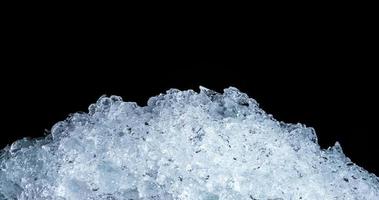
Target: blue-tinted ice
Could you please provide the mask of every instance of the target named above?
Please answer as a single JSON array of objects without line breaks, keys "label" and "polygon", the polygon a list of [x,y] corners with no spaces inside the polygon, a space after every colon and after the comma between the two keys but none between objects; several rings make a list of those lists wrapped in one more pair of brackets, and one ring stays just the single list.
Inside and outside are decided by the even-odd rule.
[{"label": "blue-tinted ice", "polygon": [[220,94],[202,87],[198,93],[191,90],[183,91],[172,89],[163,94],[149,99],[147,106],[141,107],[135,103],[122,101],[121,97],[113,96],[100,98],[97,103],[90,106],[88,114],[78,113],[55,125],[47,137],[33,140],[24,139],[17,141],[0,152],[0,199],[76,200],[85,199],[110,199],[127,200],[131,199],[190,200],[225,200],[254,199],[261,200],[274,199],[333,200],[338,199],[379,200],[379,179],[353,163],[343,153],[338,143],[329,149],[320,149],[314,130],[303,125],[278,122],[259,108],[257,102],[235,88],[230,87]]}]

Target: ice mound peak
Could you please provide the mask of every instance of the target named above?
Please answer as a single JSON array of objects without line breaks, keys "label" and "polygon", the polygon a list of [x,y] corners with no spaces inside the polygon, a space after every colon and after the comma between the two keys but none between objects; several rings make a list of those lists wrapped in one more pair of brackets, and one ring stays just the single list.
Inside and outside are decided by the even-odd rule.
[{"label": "ice mound peak", "polygon": [[125,102],[118,96],[102,97],[94,104],[89,107],[89,113],[75,113],[67,119],[54,125],[50,134],[44,138],[30,140],[24,139],[17,141],[0,152],[0,199],[15,199],[78,200],[83,199],[96,200],[100,199],[125,200],[137,199],[174,200],[235,200],[239,199],[256,200],[281,199],[325,200],[348,199],[370,200],[379,199],[379,179],[353,163],[343,153],[339,144],[326,150],[320,149],[314,130],[303,125],[279,122],[259,108],[256,101],[232,87],[225,89],[223,95],[200,86],[200,92],[172,89],[148,100],[147,106],[141,107],[132,102]]}]

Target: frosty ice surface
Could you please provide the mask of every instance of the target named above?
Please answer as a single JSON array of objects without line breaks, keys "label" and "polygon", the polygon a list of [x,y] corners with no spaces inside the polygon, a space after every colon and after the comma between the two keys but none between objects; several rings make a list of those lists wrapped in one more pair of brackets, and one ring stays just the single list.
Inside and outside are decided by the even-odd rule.
[{"label": "frosty ice surface", "polygon": [[94,104],[89,107],[89,113],[74,114],[65,121],[57,123],[47,137],[31,140],[27,139],[19,140],[2,150],[0,154],[0,199],[49,199],[53,200],[104,199],[162,199],[199,200],[256,199],[260,200],[275,199],[301,199],[305,200],[320,199],[366,199],[370,200],[379,199],[379,179],[353,163],[343,153],[338,143],[329,149],[320,149],[314,129],[302,125],[279,122],[259,108],[256,101],[232,87],[225,89],[223,95],[202,87],[198,93],[191,90],[183,91],[172,89],[163,94],[150,98],[147,106],[141,107],[135,103],[127,102],[116,96],[102,97]]}]

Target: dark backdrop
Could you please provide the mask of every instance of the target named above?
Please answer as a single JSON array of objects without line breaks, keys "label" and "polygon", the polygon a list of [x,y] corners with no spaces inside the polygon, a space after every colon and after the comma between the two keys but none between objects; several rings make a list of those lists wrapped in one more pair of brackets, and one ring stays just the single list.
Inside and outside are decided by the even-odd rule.
[{"label": "dark backdrop", "polygon": [[198,89],[199,85],[221,92],[223,88],[231,86],[236,87],[258,101],[265,111],[272,114],[278,120],[295,123],[300,122],[315,128],[321,145],[324,149],[339,141],[348,157],[366,169],[379,175],[377,138],[378,88],[378,73],[372,68],[378,66],[369,30],[365,30],[363,25],[355,32],[350,32],[351,24],[346,29],[341,24],[336,30],[332,24],[322,29],[303,26],[300,32],[295,29],[284,30],[279,28],[271,31],[265,29],[244,35],[245,30],[232,29],[238,34],[231,35],[197,30],[177,30],[173,32],[162,33],[153,28],[145,31],[137,28],[122,30],[111,25],[102,27],[74,25],[65,27],[40,25],[30,22],[26,18],[6,29],[7,37],[3,37],[3,50],[1,65],[1,124],[0,139],[1,147],[23,137],[40,137],[57,122],[64,119],[71,113],[79,111],[87,111],[88,105],[95,102],[101,95],[121,95],[125,101],[136,101],[140,105],[144,105],[149,97],[160,93],[170,88],[189,89]]}]

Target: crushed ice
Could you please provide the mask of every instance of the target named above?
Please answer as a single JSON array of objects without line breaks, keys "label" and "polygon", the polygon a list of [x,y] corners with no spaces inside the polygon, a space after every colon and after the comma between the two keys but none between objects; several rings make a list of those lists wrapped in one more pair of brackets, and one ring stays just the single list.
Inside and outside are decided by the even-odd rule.
[{"label": "crushed ice", "polygon": [[191,90],[183,91],[172,89],[163,94],[150,98],[146,107],[141,107],[132,102],[125,102],[118,96],[101,97],[96,104],[90,105],[88,113],[76,113],[53,127],[49,136],[37,139],[23,139],[15,142],[0,152],[0,199],[43,199],[50,200],[107,199],[122,200],[126,199],[185,200],[224,200],[245,199],[249,200],[290,199],[316,200],[323,199],[379,199],[379,178],[354,164],[343,153],[338,143],[333,147],[321,150],[314,130],[301,124],[290,124],[279,122],[259,108],[256,101],[232,87],[225,89],[223,95],[201,87],[199,94]]}]

